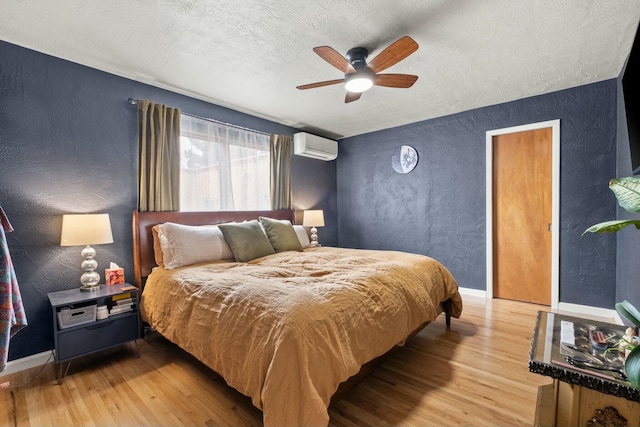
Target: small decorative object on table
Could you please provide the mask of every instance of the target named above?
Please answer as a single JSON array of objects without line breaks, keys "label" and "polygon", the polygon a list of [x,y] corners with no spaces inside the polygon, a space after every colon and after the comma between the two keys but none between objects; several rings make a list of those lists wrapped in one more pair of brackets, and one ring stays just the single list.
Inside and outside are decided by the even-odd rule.
[{"label": "small decorative object on table", "polygon": [[120,267],[115,263],[111,262],[109,267],[111,268],[105,269],[105,281],[107,285],[115,285],[124,283],[124,269]]},{"label": "small decorative object on table", "polygon": [[97,306],[96,316],[96,320],[103,320],[109,317],[109,314],[108,309],[106,305],[99,305],[101,306]]},{"label": "small decorative object on table", "polygon": [[620,303],[616,303],[615,307],[619,314],[626,318],[635,325],[635,328],[627,328],[623,339],[618,342],[618,350],[625,351],[626,355],[625,362],[625,371],[629,382],[636,388],[640,388],[640,340],[638,337],[638,327],[640,327],[640,313],[629,301],[625,300]]}]

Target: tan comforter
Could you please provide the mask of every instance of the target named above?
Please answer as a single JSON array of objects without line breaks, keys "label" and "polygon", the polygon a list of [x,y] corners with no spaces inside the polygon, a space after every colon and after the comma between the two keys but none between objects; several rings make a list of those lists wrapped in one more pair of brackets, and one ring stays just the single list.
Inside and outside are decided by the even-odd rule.
[{"label": "tan comforter", "polygon": [[386,352],[425,322],[434,320],[442,310],[440,302],[452,298],[452,316],[459,317],[463,306],[455,280],[439,262],[424,256],[398,252],[324,248],[307,249],[303,252],[283,252],[246,263],[216,262],[169,270],[158,268],[150,275],[143,294],[141,305],[143,316],[158,332],[196,357],[223,377],[227,383],[252,399],[254,405],[263,410],[264,426],[327,425],[329,420],[327,407],[339,384],[358,372],[363,364]]}]

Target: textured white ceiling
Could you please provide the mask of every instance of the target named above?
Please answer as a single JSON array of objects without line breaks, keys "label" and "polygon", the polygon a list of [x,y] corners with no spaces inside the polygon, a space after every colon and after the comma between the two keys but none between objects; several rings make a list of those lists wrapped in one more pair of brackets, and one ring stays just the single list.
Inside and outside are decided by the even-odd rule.
[{"label": "textured white ceiling", "polygon": [[[289,125],[333,137],[350,136],[616,77],[621,72],[631,48],[640,17],[639,0],[317,0],[119,0],[99,1],[77,0],[0,0],[0,39],[61,58]],[[371,88],[359,101],[344,105],[343,85],[298,91],[296,85],[341,78],[342,74],[311,51],[314,46],[329,45],[344,55],[351,47],[362,46],[370,48],[370,59],[403,35],[409,35],[421,45],[418,51],[384,72],[415,74],[420,78],[411,89]]]}]

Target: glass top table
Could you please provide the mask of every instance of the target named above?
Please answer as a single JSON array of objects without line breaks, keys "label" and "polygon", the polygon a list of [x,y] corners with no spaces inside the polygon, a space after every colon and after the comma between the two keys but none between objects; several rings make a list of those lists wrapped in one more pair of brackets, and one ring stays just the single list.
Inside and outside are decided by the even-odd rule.
[{"label": "glass top table", "polygon": [[[567,383],[574,384],[635,402],[640,402],[640,390],[635,388],[621,375],[614,371],[624,367],[624,362],[620,353],[615,350],[607,352],[597,350],[592,347],[589,341],[589,330],[596,329],[603,331],[610,346],[614,346],[623,337],[626,326],[601,322],[549,312],[539,311],[534,329],[529,356],[529,371],[551,377]],[[588,368],[583,365],[579,367],[573,366],[568,362],[572,359],[614,369],[610,371]]]}]

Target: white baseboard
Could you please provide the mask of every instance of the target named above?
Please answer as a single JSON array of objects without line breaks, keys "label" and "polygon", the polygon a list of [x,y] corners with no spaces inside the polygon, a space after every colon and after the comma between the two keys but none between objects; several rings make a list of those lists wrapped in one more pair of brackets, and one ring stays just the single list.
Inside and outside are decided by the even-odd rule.
[{"label": "white baseboard", "polygon": [[[557,311],[561,311],[570,314],[590,316],[606,319],[616,324],[622,325],[624,324],[620,316],[616,310],[569,303],[560,302]],[[468,288],[459,287],[459,291],[461,295],[465,295],[482,298],[487,298],[487,291]],[[552,310],[549,307],[549,311],[555,311],[557,310]]]},{"label": "white baseboard", "polygon": [[53,359],[52,354],[52,350],[28,356],[23,358],[10,361],[7,364],[7,366],[4,371],[0,372],[0,377],[43,365],[48,362],[50,358]]},{"label": "white baseboard", "polygon": [[559,302],[558,311],[579,314],[584,315],[604,318],[621,325],[623,324],[622,320],[615,309],[608,309],[583,305],[568,303]]},{"label": "white baseboard", "polygon": [[616,311],[615,310],[614,320],[616,324],[623,325],[625,324],[622,318],[618,312]]},{"label": "white baseboard", "polygon": [[474,296],[475,297],[486,298],[487,294],[486,291],[482,290],[467,288],[459,287],[459,293],[462,295]]}]

